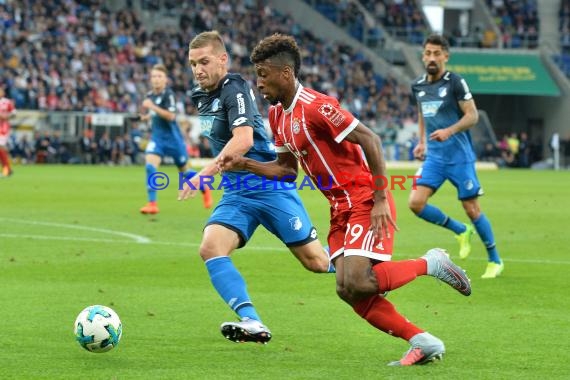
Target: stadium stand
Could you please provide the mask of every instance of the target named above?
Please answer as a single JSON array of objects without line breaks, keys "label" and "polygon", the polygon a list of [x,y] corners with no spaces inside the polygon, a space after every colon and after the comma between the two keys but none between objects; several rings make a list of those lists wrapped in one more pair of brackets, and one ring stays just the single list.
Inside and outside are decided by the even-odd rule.
[{"label": "stadium stand", "polygon": [[[232,71],[239,71],[254,84],[254,78],[249,59],[249,50],[261,37],[277,32],[293,33],[304,50],[303,71],[300,77],[306,85],[338,97],[346,107],[381,134],[389,124],[400,128],[404,119],[415,120],[415,110],[410,104],[409,89],[392,78],[385,78],[375,73],[371,64],[362,55],[350,46],[326,42],[318,39],[287,16],[280,15],[259,1],[235,0],[214,5],[209,2],[196,2],[172,11],[173,4],[161,2],[144,2],[144,8],[158,11],[165,7],[168,12],[179,16],[179,28],[147,28],[133,7],[112,11],[101,1],[91,3],[90,7],[78,1],[59,2],[52,0],[27,4],[11,3],[0,4],[4,20],[0,27],[4,60],[0,61],[0,71],[9,94],[15,101],[18,109],[34,109],[48,111],[122,112],[136,113],[148,87],[148,70],[154,63],[163,62],[171,73],[172,85],[179,98],[179,109],[189,115],[195,114],[187,95],[192,80],[191,71],[186,63],[187,43],[196,33],[213,28],[223,31],[232,57]],[[342,22],[351,25],[359,23],[347,15]],[[244,17],[230,17],[236,10]],[[260,102],[260,106],[263,110],[268,106]],[[261,22],[269,17],[272,23]],[[94,136],[96,145],[101,136]]]},{"label": "stadium stand", "polygon": [[538,47],[539,35],[539,20],[536,0],[487,0],[488,5],[502,34],[503,42],[503,46],[507,48],[523,48],[534,49]]},{"label": "stadium stand", "polygon": [[[303,50],[304,61],[300,79],[308,86],[337,97],[343,105],[384,138],[388,159],[408,159],[409,148],[418,138],[412,134],[416,129],[417,116],[408,84],[388,75],[381,75],[363,53],[350,45],[320,39],[290,17],[274,10],[268,2],[256,0],[240,0],[180,2],[169,0],[127,0],[110,3],[100,0],[36,1],[0,2],[0,33],[2,56],[0,60],[0,78],[18,108],[44,111],[117,112],[136,114],[148,88],[148,71],[153,64],[161,62],[169,68],[181,115],[196,115],[187,97],[192,84],[192,74],[187,62],[187,44],[193,36],[204,30],[215,29],[222,31],[232,57],[231,71],[240,72],[255,89],[255,79],[249,59],[249,51],[260,38],[276,32],[293,33]],[[413,0],[301,0],[313,7],[355,39],[361,41],[377,53],[383,49],[384,37],[399,40],[410,46],[420,44],[430,30],[418,2]],[[502,30],[506,48],[533,48],[537,46],[539,21],[536,0],[486,0],[487,5]],[[130,152],[144,147],[145,135],[144,127],[133,144],[133,136],[127,135],[115,142],[116,135],[111,136],[111,151],[102,152],[101,130],[91,131],[85,137],[83,128],[78,131],[77,141],[86,139],[78,162],[123,161],[123,156],[132,156],[131,161],[138,161]],[[47,135],[40,133],[36,141],[13,142],[15,153],[27,161],[36,161],[35,150],[53,139],[57,142],[40,161],[73,160],[50,131]],[[560,37],[562,54],[554,58],[566,73],[570,75],[570,0],[562,0],[560,7]],[[484,29],[472,32],[481,34],[477,47],[495,47],[497,35],[484,37]],[[258,97],[260,108],[265,115],[268,106]],[[192,151],[204,154],[204,149],[196,143]]]}]

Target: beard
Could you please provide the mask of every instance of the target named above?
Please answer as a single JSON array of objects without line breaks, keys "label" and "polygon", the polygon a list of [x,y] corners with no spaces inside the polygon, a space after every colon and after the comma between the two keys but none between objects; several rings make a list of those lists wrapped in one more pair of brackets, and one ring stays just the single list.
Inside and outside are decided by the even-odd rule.
[{"label": "beard", "polygon": [[426,72],[430,75],[434,75],[438,73],[439,72],[439,68],[437,65],[433,64],[428,64],[430,65],[426,66]]}]

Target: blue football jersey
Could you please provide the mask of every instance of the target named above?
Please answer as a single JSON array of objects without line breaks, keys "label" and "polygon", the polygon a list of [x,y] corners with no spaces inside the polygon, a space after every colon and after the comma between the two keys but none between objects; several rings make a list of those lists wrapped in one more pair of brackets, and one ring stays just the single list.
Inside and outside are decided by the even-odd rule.
[{"label": "blue football jersey", "polygon": [[[213,154],[217,156],[232,137],[232,130],[237,127],[248,126],[253,128],[254,145],[244,156],[263,162],[272,161],[276,159],[274,144],[268,136],[260,113],[257,107],[252,89],[246,81],[238,74],[229,73],[225,76],[215,90],[207,92],[199,87],[193,88],[191,98],[193,103],[198,108],[200,121],[201,133],[208,138],[211,144]],[[245,177],[249,172],[242,171],[226,172],[225,175],[232,184],[237,184],[238,176]],[[248,180],[248,186],[255,186],[257,182],[253,180]],[[232,190],[227,186],[225,190]]]},{"label": "blue football jersey", "polygon": [[[177,143],[184,142],[179,126],[175,120],[169,121],[161,117],[156,113],[151,111],[151,140],[160,145],[163,142],[171,145],[175,142]],[[147,93],[147,98],[151,99],[155,105],[172,113],[176,113],[176,102],[174,93],[170,88],[166,88],[162,93],[158,94],[151,92]]]},{"label": "blue football jersey", "polygon": [[473,98],[466,81],[460,76],[447,70],[440,79],[434,82],[428,82],[426,74],[415,80],[412,86],[412,93],[423,115],[424,121],[427,145],[427,159],[449,164],[456,164],[472,162],[476,159],[469,130],[454,134],[447,140],[442,142],[429,140],[429,135],[436,130],[446,128],[456,123],[464,115],[458,102],[469,100]]}]

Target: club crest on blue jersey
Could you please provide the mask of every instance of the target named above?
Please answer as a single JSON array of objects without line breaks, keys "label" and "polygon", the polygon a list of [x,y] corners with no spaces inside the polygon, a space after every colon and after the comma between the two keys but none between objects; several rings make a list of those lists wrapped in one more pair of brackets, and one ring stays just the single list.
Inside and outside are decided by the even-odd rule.
[{"label": "club crest on blue jersey", "polygon": [[302,223],[299,217],[294,217],[289,219],[290,224],[292,229],[296,231],[300,230],[302,227]]},{"label": "club crest on blue jersey", "polygon": [[212,103],[212,107],[211,108],[212,112],[216,112],[219,108],[219,105],[220,101],[217,97]]},{"label": "club crest on blue jersey", "polygon": [[438,93],[439,97],[445,97],[447,94],[447,87],[441,87],[438,89]]},{"label": "club crest on blue jersey", "polygon": [[464,184],[465,189],[468,190],[472,190],[474,186],[473,181],[471,180],[466,180]]}]

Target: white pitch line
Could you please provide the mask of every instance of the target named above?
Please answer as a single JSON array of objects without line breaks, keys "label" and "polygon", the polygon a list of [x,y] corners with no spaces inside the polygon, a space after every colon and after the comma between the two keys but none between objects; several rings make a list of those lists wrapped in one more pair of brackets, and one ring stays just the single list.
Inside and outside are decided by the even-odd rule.
[{"label": "white pitch line", "polygon": [[[12,238],[19,239],[24,238],[28,239],[49,240],[76,241],[81,241],[105,243],[120,244],[140,244],[140,242],[129,240],[117,240],[109,239],[87,238],[78,237],[58,236],[37,235],[0,233],[0,238]],[[554,260],[520,259],[514,258],[505,259],[503,260],[507,263],[549,264],[550,265],[570,265],[570,261]],[[144,244],[194,248],[198,248],[200,244],[198,243],[170,242],[164,241],[150,241]],[[263,251],[286,251],[287,247],[272,247],[246,246],[246,250]],[[404,259],[417,257],[417,255],[400,253],[397,253],[398,258],[402,258]],[[468,260],[477,261],[486,261],[486,258],[471,258]]]},{"label": "white pitch line", "polygon": [[0,238],[10,238],[23,239],[46,240],[74,241],[98,242],[103,243],[137,243],[130,240],[121,241],[119,240],[107,239],[92,238],[74,237],[54,236],[40,235],[18,234],[11,234],[1,233]]},{"label": "white pitch line", "polygon": [[0,218],[0,221],[5,221],[13,223],[48,226],[82,230],[94,232],[98,232],[113,235],[121,236],[129,238],[133,240],[138,243],[148,243],[152,241],[148,238],[143,236],[130,233],[100,228],[69,224],[47,222],[33,221],[27,221],[18,219],[4,218]]}]

